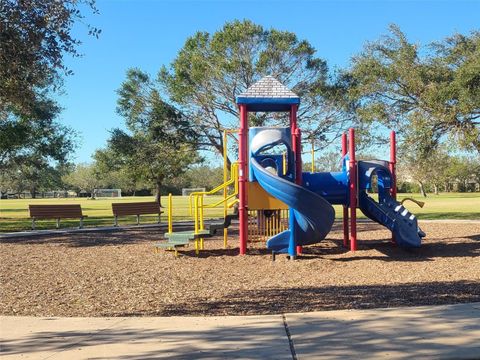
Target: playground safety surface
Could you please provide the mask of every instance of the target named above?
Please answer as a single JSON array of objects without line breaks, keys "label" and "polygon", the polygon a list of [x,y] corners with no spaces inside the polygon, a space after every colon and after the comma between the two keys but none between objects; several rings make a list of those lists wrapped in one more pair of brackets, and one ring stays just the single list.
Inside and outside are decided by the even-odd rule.
[{"label": "playground safety surface", "polygon": [[408,252],[392,245],[389,240],[389,232],[374,223],[359,223],[359,250],[353,254],[341,246],[342,230],[337,224],[326,240],[316,246],[308,247],[297,261],[288,261],[285,256],[279,256],[273,263],[262,242],[250,244],[250,256],[237,257],[237,236],[232,231],[229,244],[232,248],[224,251],[222,238],[205,241],[205,250],[197,257],[192,247],[185,249],[179,259],[167,252],[155,253],[152,246],[162,235],[154,228],[114,232],[84,233],[5,239],[0,240],[0,281],[2,285],[0,308],[2,315],[58,316],[205,316],[273,314],[341,309],[363,309],[385,307],[480,302],[480,223],[419,223],[428,236],[420,249]]}]

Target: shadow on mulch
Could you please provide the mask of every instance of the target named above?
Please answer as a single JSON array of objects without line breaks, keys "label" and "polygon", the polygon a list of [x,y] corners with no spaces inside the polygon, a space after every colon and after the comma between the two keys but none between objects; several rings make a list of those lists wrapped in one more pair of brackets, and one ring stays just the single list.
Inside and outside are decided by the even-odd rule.
[{"label": "shadow on mulch", "polygon": [[452,282],[430,282],[381,285],[336,286],[285,288],[246,290],[230,294],[227,298],[216,300],[198,298],[195,302],[182,302],[165,306],[153,312],[134,312],[106,313],[101,316],[211,316],[273,314],[348,309],[361,309],[448,304],[476,302],[480,302],[480,282],[468,281],[456,281]]},{"label": "shadow on mulch", "polygon": [[97,246],[120,245],[131,245],[146,242],[150,242],[163,239],[163,231],[153,228],[145,228],[143,229],[117,229],[110,231],[105,231],[93,233],[82,233],[59,235],[45,235],[32,237],[16,238],[11,238],[1,239],[0,243],[6,244],[25,245],[44,245],[48,244],[61,245],[72,247],[86,247]]}]

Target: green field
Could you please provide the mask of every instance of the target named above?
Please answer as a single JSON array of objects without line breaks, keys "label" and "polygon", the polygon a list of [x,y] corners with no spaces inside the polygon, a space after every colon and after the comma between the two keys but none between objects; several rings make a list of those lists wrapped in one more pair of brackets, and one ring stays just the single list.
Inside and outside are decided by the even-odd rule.
[{"label": "green field", "polygon": [[[113,218],[111,210],[111,202],[153,201],[153,197],[126,197],[119,199],[102,199],[92,200],[83,198],[67,199],[30,199],[0,200],[0,232],[27,230],[31,228],[31,223],[28,212],[28,204],[49,204],[76,203],[81,204],[83,213],[89,217],[84,220],[84,226],[113,226]],[[473,219],[480,220],[480,193],[447,193],[438,195],[429,195],[426,199],[417,194],[400,194],[398,198],[411,197],[425,202],[424,208],[420,208],[412,202],[404,203],[420,219]],[[175,221],[191,219],[189,215],[188,197],[173,196],[173,216]],[[223,217],[223,208],[205,209],[205,218]],[[55,221],[37,221],[37,229],[50,229],[55,228]],[[136,220],[133,216],[119,219],[119,225],[135,224]],[[73,227],[78,226],[78,220],[66,220],[61,221],[61,227]],[[142,216],[141,223],[156,223],[156,216]],[[219,200],[220,196],[208,196],[205,203],[213,203]],[[337,217],[341,218],[342,212],[339,206],[335,206]],[[167,210],[162,216],[162,221],[166,221]],[[165,207],[168,203],[165,196],[162,200]],[[359,210],[358,217],[364,217]]]},{"label": "green field", "polygon": [[[111,202],[131,202],[154,201],[154,197],[124,197],[119,199],[104,198],[93,200],[85,198],[57,199],[16,199],[0,200],[0,232],[5,232],[25,230],[31,229],[31,220],[29,219],[28,204],[81,204],[83,214],[89,216],[84,221],[84,226],[113,226],[113,216],[111,208]],[[188,197],[173,196],[173,221],[191,220]],[[223,217],[223,207],[209,209],[205,209],[205,218],[213,218]],[[50,229],[55,228],[55,220],[36,220],[36,229]],[[65,219],[61,221],[61,227],[78,227],[79,221],[75,219]],[[157,216],[142,215],[140,221],[142,224],[157,223]],[[135,216],[119,218],[119,225],[135,224],[137,220]],[[205,199],[205,204],[210,204],[220,200],[222,196],[207,196]],[[161,218],[162,223],[167,221],[167,209],[165,208]],[[167,208],[167,197],[162,197],[162,205]]]}]

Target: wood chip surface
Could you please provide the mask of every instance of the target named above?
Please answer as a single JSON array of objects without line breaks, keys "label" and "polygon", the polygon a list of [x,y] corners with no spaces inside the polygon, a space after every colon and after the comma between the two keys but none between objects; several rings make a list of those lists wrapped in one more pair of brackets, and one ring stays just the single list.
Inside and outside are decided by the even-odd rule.
[{"label": "wood chip surface", "polygon": [[240,315],[339,309],[424,305],[480,301],[480,224],[426,223],[420,225],[427,234],[421,249],[406,251],[396,247],[389,241],[390,232],[375,223],[359,224],[359,249],[353,254],[342,247],[342,229],[338,224],[322,243],[304,249],[304,254],[295,261],[290,261],[282,254],[273,263],[262,242],[249,244],[249,256],[237,256],[238,237],[235,229],[230,232],[229,249],[223,249],[223,239],[205,240],[205,250],[197,257],[192,247],[182,250],[179,259],[169,252],[154,253],[153,244],[163,237],[156,229],[119,231],[8,239],[0,240],[0,311],[2,315],[63,316],[105,316]]}]

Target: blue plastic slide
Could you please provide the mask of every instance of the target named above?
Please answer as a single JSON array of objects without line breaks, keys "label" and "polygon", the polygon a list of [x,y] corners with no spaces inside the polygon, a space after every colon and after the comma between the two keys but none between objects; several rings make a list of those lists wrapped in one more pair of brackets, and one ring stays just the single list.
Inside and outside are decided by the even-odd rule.
[{"label": "blue plastic slide", "polygon": [[267,193],[287,204],[294,213],[295,224],[288,229],[274,236],[267,241],[267,248],[277,253],[287,253],[290,243],[291,231],[297,230],[295,235],[296,245],[307,245],[317,243],[324,239],[331,229],[335,218],[335,211],[331,204],[321,196],[305,188],[287,180],[281,178],[265,169],[253,158],[251,158],[251,167],[257,180]]},{"label": "blue plastic slide", "polygon": [[379,203],[378,203],[367,194],[366,191],[360,191],[359,196],[359,207],[366,216],[372,220],[386,227],[391,230],[395,238],[396,243],[403,248],[418,248],[421,244],[421,239],[426,234],[418,227],[417,218],[412,214],[402,205],[396,201],[386,193],[383,196]]}]

